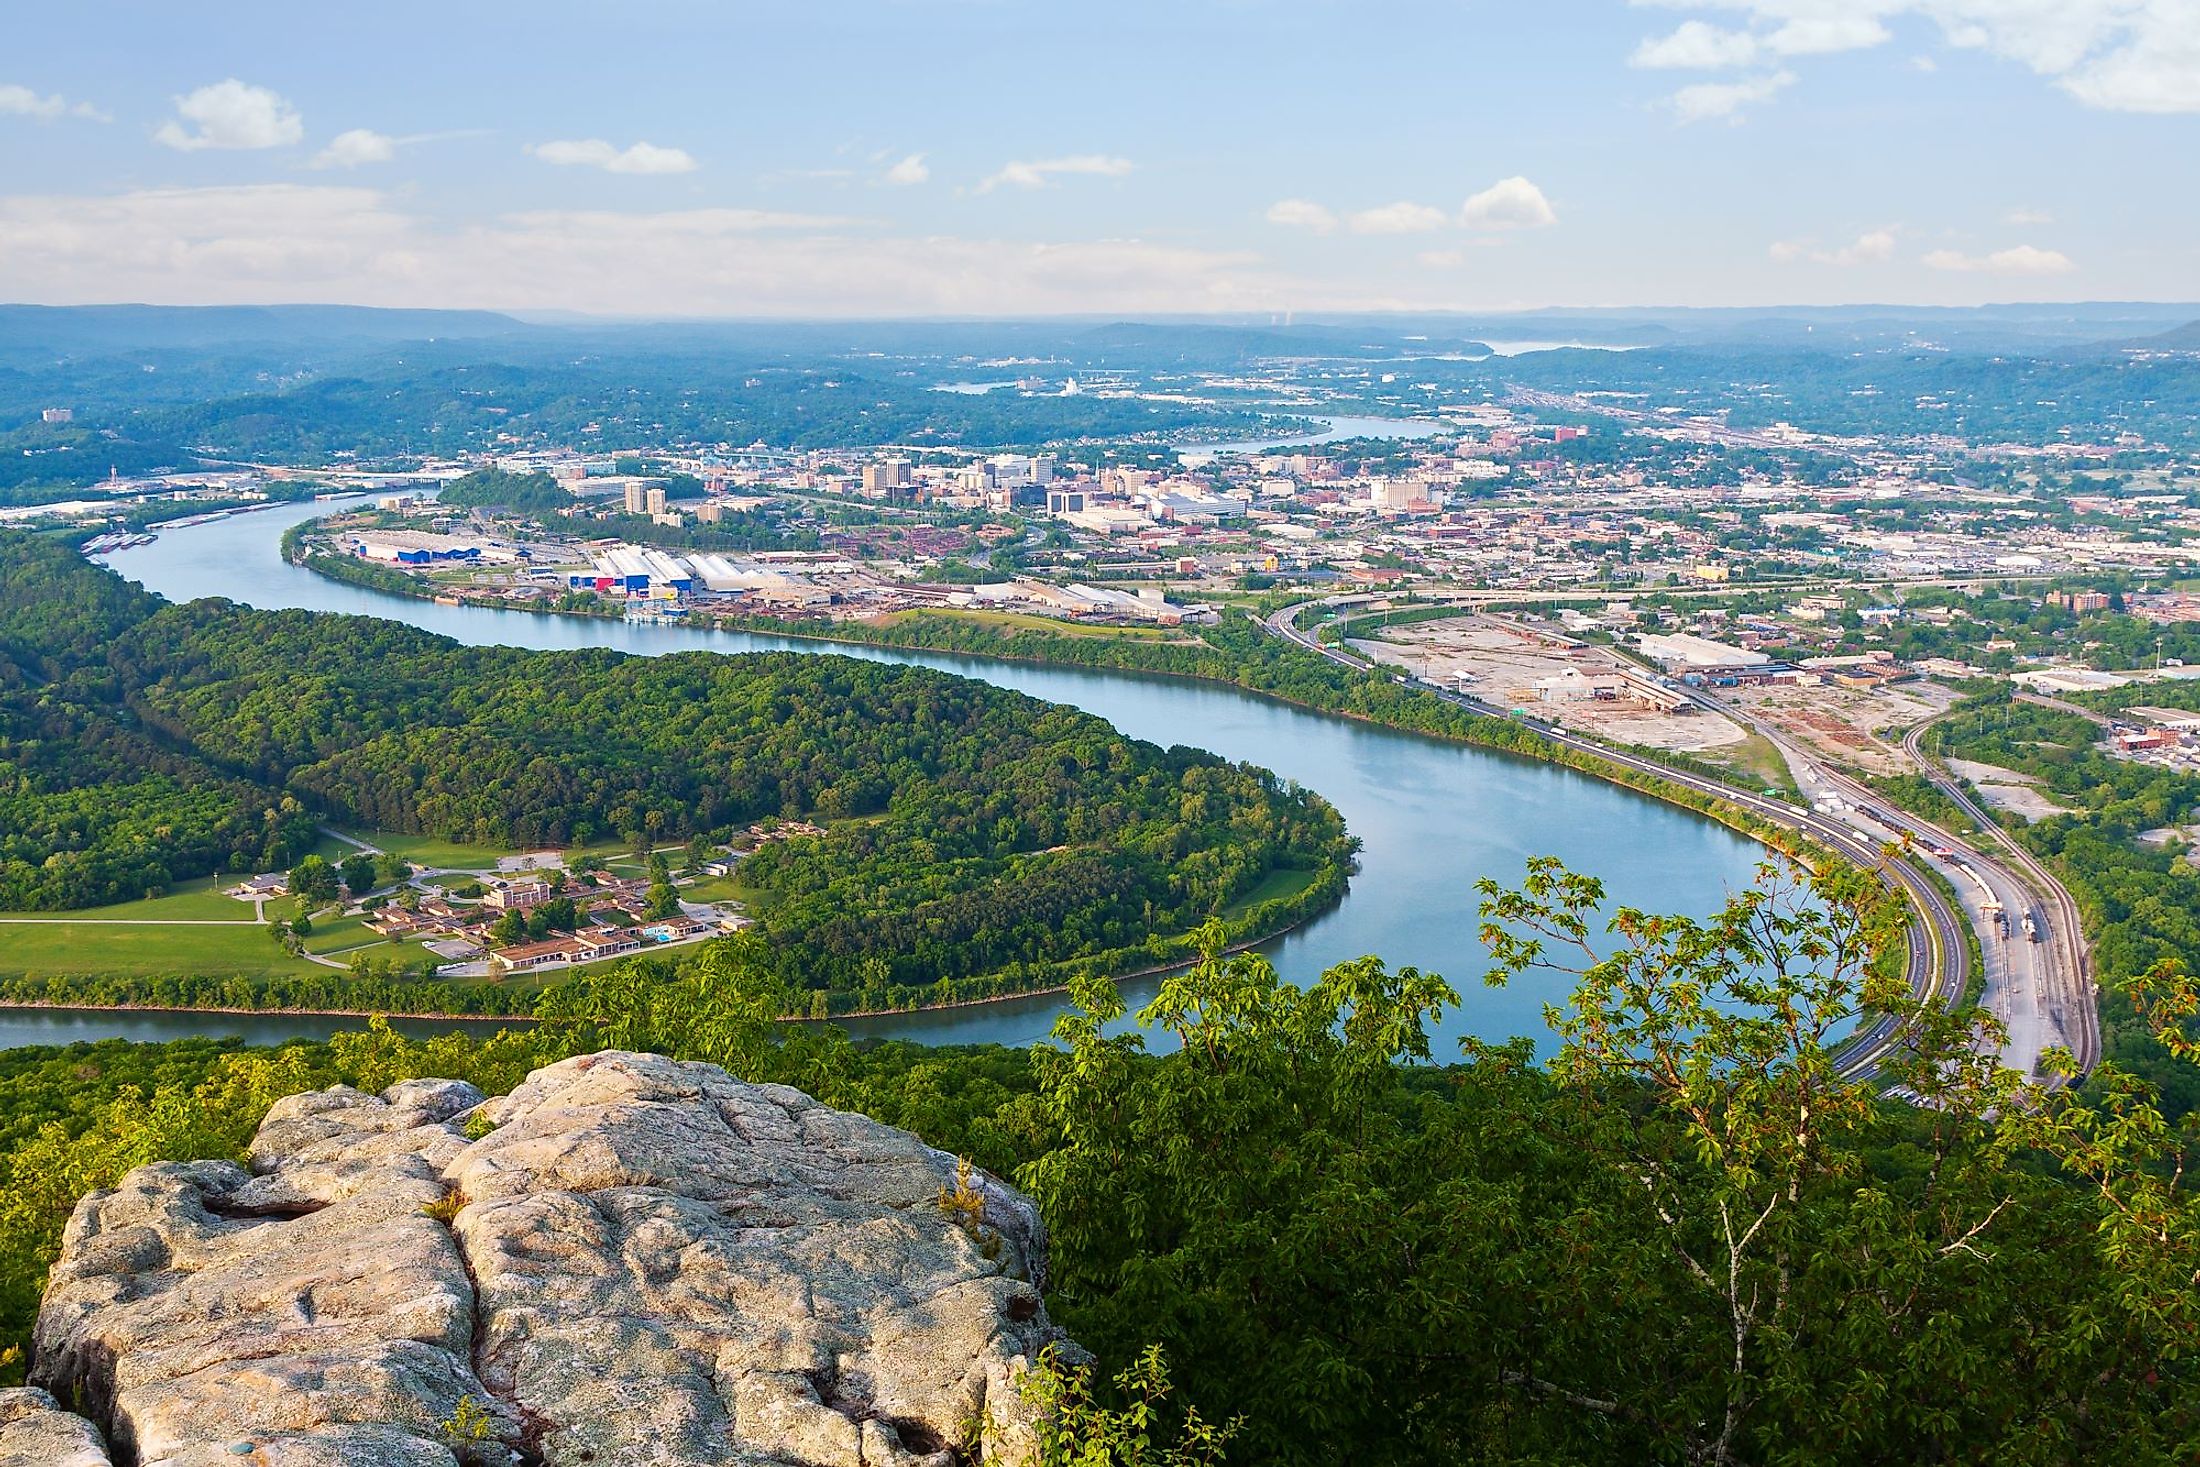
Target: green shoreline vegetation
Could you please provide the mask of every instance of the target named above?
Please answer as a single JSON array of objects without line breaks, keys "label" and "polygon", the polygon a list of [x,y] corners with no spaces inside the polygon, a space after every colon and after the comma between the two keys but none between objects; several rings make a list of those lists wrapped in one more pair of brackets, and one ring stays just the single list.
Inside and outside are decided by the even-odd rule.
[{"label": "green shoreline vegetation", "polygon": [[[1268,635],[1245,613],[1233,611],[1194,642],[1069,636],[1021,624],[969,623],[945,613],[924,613],[883,626],[816,620],[793,622],[721,618],[721,624],[771,634],[1212,680],[1302,707],[1560,764],[1705,815],[1780,850],[1794,850],[1793,835],[1716,798],[1553,745],[1530,729],[1417,695],[1377,673],[1345,669]],[[0,1002],[31,1005],[356,1013],[381,1012],[469,1017],[525,1015],[542,992],[542,978],[451,980],[432,977],[433,963],[405,945],[356,949],[348,972],[306,963],[273,950],[243,965],[214,958],[177,970],[84,961],[0,963]],[[956,1006],[1025,994],[1063,991],[1081,976],[1151,974],[1178,967],[1191,956],[1187,935],[1145,929],[1136,942],[1044,962],[1013,962],[992,973],[949,975],[914,984],[873,962],[843,975],[843,981],[813,987],[788,1017],[820,1018]],[[1349,877],[1349,856],[1341,855],[1268,870],[1246,890],[1208,909],[1222,916],[1231,946],[1245,947],[1298,925],[1341,898]],[[417,597],[434,593],[410,576],[330,556],[308,556],[309,567]],[[285,554],[299,555],[304,521],[285,536]],[[1286,877],[1280,896],[1258,897]]]},{"label": "green shoreline vegetation", "polygon": [[[723,614],[697,618],[692,625],[795,639],[1215,682],[1298,707],[1554,763],[1719,820],[1777,849],[1791,849],[1791,834],[1692,790],[1557,745],[1513,720],[1480,715],[1400,687],[1388,675],[1347,669],[1261,631],[1252,613],[1232,608],[1192,637],[1173,640],[1083,635],[944,612],[907,613],[886,624],[819,617],[786,618]],[[415,599],[433,599],[437,589],[411,575],[332,554],[303,552],[301,538],[287,538],[285,554],[306,568],[338,580]],[[616,618],[620,611],[600,607],[554,607],[469,593],[468,604],[532,614]],[[1654,760],[1747,790],[1761,789],[1740,771],[1684,756],[1641,751]]]},{"label": "green shoreline vegetation", "polygon": [[[1049,1223],[1049,1312],[1094,1355],[1095,1408],[1133,1412],[1128,1438],[1059,1440],[1045,1467],[1183,1467],[1165,1445],[1193,1420],[1229,1424],[1223,1463],[1544,1464],[1985,1461],[2040,1467],[2089,1458],[2167,1467],[2200,1440],[2200,1303],[2187,1282],[2200,1247],[2200,1206],[2169,1179],[2186,1142],[2151,1109],[2151,1092],[2109,1064],[2096,1087],[2018,1099],[2016,1078],[1976,1060],[1982,1014],[1946,1015],[1871,975],[1872,934],[1902,920],[1898,900],[1857,870],[1773,870],[1706,921],[1624,911],[1605,929],[1600,884],[1539,860],[1519,888],[1480,887],[1493,982],[1555,963],[1576,987],[1554,1018],[1562,1048],[1543,1066],[1520,1043],[1433,1054],[1429,1028],[1459,996],[1436,976],[1356,959],[1301,989],[1256,955],[1224,956],[1217,927],[1199,933],[1200,961],[1166,981],[1139,1017],[1173,1052],[1149,1053],[1144,1031],[1111,1032],[1125,1005],[1113,982],[1085,977],[1049,1041],[1025,1050],[854,1044],[835,1027],[775,1024],[786,995],[727,948],[678,971],[648,957],[567,978],[543,994],[535,1027],[411,1040],[384,1025],[266,1050],[201,1039],[142,1046],[115,1041],[0,1052],[0,1380],[17,1371],[43,1282],[76,1199],[151,1161],[242,1156],[259,1119],[280,1096],[342,1082],[371,1092],[419,1075],[458,1077],[503,1094],[542,1063],[610,1047],[701,1060],[871,1115],[1016,1182]],[[1832,1035],[1891,1011],[1914,1037],[1892,1076],[1926,1103],[1901,1104],[1834,1076]],[[2200,992],[2171,966],[2137,984],[2154,1030],[2175,1044]],[[1146,1361],[1169,1390],[1106,1386]]]},{"label": "green shoreline vegetation", "polygon": [[[1804,856],[1816,863],[1846,864],[1847,857],[1825,850],[1729,801],[1554,743],[1522,723],[1473,712],[1402,686],[1381,671],[1349,669],[1266,632],[1253,612],[1232,608],[1191,637],[1168,641],[1073,634],[945,612],[916,612],[882,623],[816,617],[793,619],[717,614],[695,624],[772,636],[1214,682],[1301,708],[1558,765],[1696,813],[1758,841],[1780,856]],[[285,555],[318,572],[418,599],[430,598],[434,590],[415,577],[342,557],[304,553],[302,536],[285,540]],[[1643,750],[1651,760],[1750,792],[1763,787],[1742,772],[1679,754]],[[1305,896],[1271,918],[1293,927],[1342,895],[1346,875],[1339,872],[1334,895],[1325,894],[1318,907]],[[1900,973],[1908,955],[1907,933],[1890,929],[1877,956],[1881,972]],[[571,612],[530,603],[507,603],[500,608],[540,614],[604,615],[599,609]],[[1261,930],[1259,922],[1230,922],[1232,941],[1246,947],[1243,929]],[[1181,953],[1155,957],[1154,973],[1185,959]],[[883,1006],[856,1010],[822,1009],[815,1016],[886,1011]],[[1020,992],[1062,991],[1064,981]],[[0,977],[0,1000],[15,994]],[[1453,608],[1416,608],[1453,616]],[[951,1006],[964,999],[909,1007]]]}]

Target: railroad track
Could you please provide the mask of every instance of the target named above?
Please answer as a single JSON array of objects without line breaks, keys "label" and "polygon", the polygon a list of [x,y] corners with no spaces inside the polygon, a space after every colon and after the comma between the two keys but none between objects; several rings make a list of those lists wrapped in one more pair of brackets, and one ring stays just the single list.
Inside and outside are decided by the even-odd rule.
[{"label": "railroad track", "polygon": [[[1906,979],[1915,999],[1950,1008],[1961,1002],[1970,974],[1964,922],[1929,878],[1910,863],[1892,855],[1857,830],[1782,801],[1758,795],[1593,741],[1538,720],[1526,720],[1527,726],[1554,744],[1714,797],[1779,826],[1807,836],[1849,860],[1874,870],[1901,891],[1911,912]],[[1836,1070],[1846,1078],[1872,1080],[1902,1037],[1900,1017],[1887,1015],[1849,1037],[1836,1053]],[[1373,670],[1369,663],[1341,649],[1323,645],[1298,627],[1297,617],[1310,603],[1301,603],[1272,614],[1262,622],[1269,632],[1357,672]],[[1505,710],[1458,692],[1404,674],[1407,685],[1483,716],[1507,718]]]},{"label": "railroad track", "polygon": [[[2064,1012],[2077,1017],[2076,1033],[2066,1035],[2080,1075],[2089,1074],[2102,1058],[2097,988],[2076,902],[2052,872],[1983,809],[1960,780],[1923,746],[1923,738],[1934,720],[1928,719],[1911,727],[1903,736],[1902,748],[1927,779],[2000,847],[2017,870],[2021,884],[2029,885],[2051,912],[2049,937],[2060,957],[2057,966],[2069,978],[2072,990]],[[2048,706],[2069,707],[2056,701],[2025,697]],[[2070,707],[2088,717],[2098,719],[2098,714]]]}]

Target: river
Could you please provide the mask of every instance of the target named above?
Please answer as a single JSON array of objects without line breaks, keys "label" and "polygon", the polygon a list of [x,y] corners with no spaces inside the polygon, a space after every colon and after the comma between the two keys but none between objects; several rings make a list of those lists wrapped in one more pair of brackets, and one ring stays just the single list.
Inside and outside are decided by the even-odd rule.
[{"label": "river", "polygon": [[[1616,900],[1650,910],[1705,914],[1752,877],[1761,849],[1713,822],[1592,778],[1548,765],[1307,712],[1218,686],[1174,680],[808,642],[668,625],[640,625],[415,602],[327,580],[281,560],[277,539],[289,523],[329,512],[327,505],[288,505],[160,534],[155,543],[119,552],[108,562],[119,572],[176,601],[217,594],[260,607],[294,607],[396,618],[465,642],[543,649],[606,646],[636,653],[778,649],[826,652],[941,668],[1098,714],[1139,739],[1190,744],[1263,766],[1318,790],[1336,804],[1364,846],[1360,870],[1339,906],[1266,947],[1285,976],[1305,982],[1337,962],[1371,953],[1446,975],[1463,999],[1438,1028],[1438,1057],[1453,1055],[1459,1038],[1547,1037],[1541,1006],[1565,996],[1561,979],[1537,977],[1498,991],[1484,987],[1474,881],[1485,875],[1517,882],[1530,855],[1550,854],[1603,879]],[[0,1043],[42,1042],[65,1019],[71,1039],[109,1033],[146,1038],[241,1031],[257,1039],[328,1031],[330,1019],[115,1013],[44,1015],[0,1011]],[[967,1008],[848,1023],[858,1033],[939,1042],[1028,1043],[1046,1034],[1061,1000],[1038,997]]]},{"label": "river", "polygon": [[1342,416],[1283,404],[1267,405],[1277,415],[1309,418],[1324,424],[1319,431],[1301,435],[1178,445],[1178,455],[1194,458],[1228,455],[1250,456],[1358,439],[1408,441],[1432,436],[1445,428],[1443,423],[1424,419]]}]

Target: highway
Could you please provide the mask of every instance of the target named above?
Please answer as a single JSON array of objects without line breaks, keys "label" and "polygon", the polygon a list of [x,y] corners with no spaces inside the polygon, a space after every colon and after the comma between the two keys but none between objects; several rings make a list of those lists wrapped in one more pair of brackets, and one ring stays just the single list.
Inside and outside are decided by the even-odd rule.
[{"label": "highway", "polygon": [[[2040,893],[2051,890],[2067,904],[2068,896],[2030,855],[2001,838],[2019,860],[2002,860],[1931,821],[1899,808],[1795,742],[1784,733],[1705,693],[1697,699],[1774,744],[1813,807],[1834,807],[1885,830],[1889,839],[1908,839],[1914,861],[1937,872],[1957,894],[1963,919],[1976,935],[1982,964],[1983,1004],[2005,1027],[2000,1062],[2021,1074],[2037,1077],[2042,1053],[2055,1046],[2068,1047],[2087,1070],[2098,1056],[2097,1013],[2085,984],[2073,989],[2065,975],[2072,953],[2083,953],[2073,905],[2065,915]],[[1998,831],[1959,790],[1960,802],[1982,830]],[[1904,747],[1930,776],[1935,771],[1914,744],[1919,726]],[[2040,941],[2030,940],[2024,928],[2026,914],[2033,915]],[[1947,788],[1942,773],[1934,781]]]},{"label": "highway", "polygon": [[[1516,719],[1553,743],[1716,798],[1767,821],[1802,834],[1862,866],[1875,869],[1902,891],[1911,910],[1907,981],[1919,1001],[1950,1008],[1962,1000],[1969,977],[1968,946],[1964,939],[1965,920],[1910,859],[1889,854],[1885,847],[1892,838],[1774,797],[1758,795],[1579,736],[1544,721]],[[1900,1038],[1899,1020],[1888,1016],[1861,1030],[1842,1045],[1836,1064],[1842,1074],[1855,1079],[1872,1079]],[[1264,619],[1266,630],[1343,666],[1370,671],[1371,665],[1346,650],[1321,644],[1296,624],[1304,611],[1323,602],[1305,602],[1281,609]],[[1509,717],[1506,711],[1454,690],[1401,673],[1399,680],[1424,692],[1486,716]]]},{"label": "highway", "polygon": [[[1976,829],[1987,834],[2007,862],[1991,862],[1980,856],[1978,864],[2011,901],[2024,901],[2035,910],[2042,927],[2041,940],[2012,962],[2011,987],[2030,991],[2012,994],[2011,1012],[2003,1014],[2005,1023],[2034,1022],[2043,1031],[2035,1049],[2059,1042],[2074,1055],[2080,1075],[2090,1072],[2101,1057],[2098,992],[2075,900],[2049,870],[1982,810],[1970,793],[1922,743],[1931,719],[1906,731],[1901,746],[1924,775],[1971,820]],[[2010,908],[2010,923],[2019,923],[2018,909]],[[2093,711],[2072,709],[2094,718]]]}]

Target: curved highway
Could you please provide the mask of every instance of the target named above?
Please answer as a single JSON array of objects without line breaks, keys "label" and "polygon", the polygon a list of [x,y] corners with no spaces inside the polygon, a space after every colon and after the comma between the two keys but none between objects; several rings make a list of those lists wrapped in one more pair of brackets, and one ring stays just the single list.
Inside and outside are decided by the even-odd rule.
[{"label": "curved highway", "polygon": [[[1902,891],[1911,910],[1907,981],[1918,1001],[1950,1008],[1962,1001],[1970,975],[1964,922],[1935,883],[1914,866],[1859,829],[1771,797],[1761,796],[1576,735],[1540,720],[1512,718],[1557,745],[1702,793],[1809,838],[1861,865],[1875,869]],[[1899,1018],[1889,1015],[1858,1031],[1841,1046],[1836,1063],[1841,1074],[1856,1079],[1872,1079],[1901,1037]],[[1281,609],[1264,619],[1266,630],[1339,664],[1360,671],[1374,670],[1369,663],[1342,649],[1326,646],[1298,626],[1298,618],[1306,609],[1331,602],[1303,602]],[[1405,673],[1400,682],[1484,716],[1507,718],[1505,710]]]},{"label": "curved highway", "polygon": [[[2037,963],[2033,964],[2033,998],[2042,1020],[2054,1029],[2075,1058],[2078,1075],[2089,1073],[2101,1058],[2098,994],[2076,902],[2055,875],[1978,804],[1966,786],[1923,746],[1924,735],[1935,720],[1929,718],[1905,731],[1901,746],[1924,776],[1968,817],[1978,831],[1989,835],[2015,868],[2011,883],[2026,899],[2044,929]],[[2059,705],[2097,720],[2095,712]]]}]

